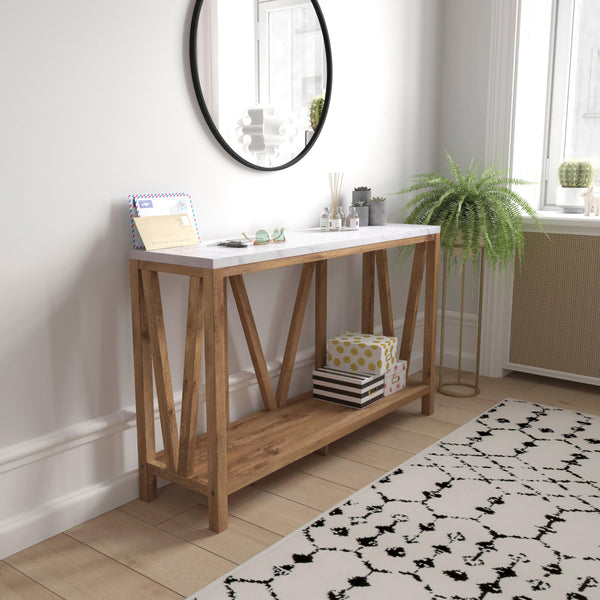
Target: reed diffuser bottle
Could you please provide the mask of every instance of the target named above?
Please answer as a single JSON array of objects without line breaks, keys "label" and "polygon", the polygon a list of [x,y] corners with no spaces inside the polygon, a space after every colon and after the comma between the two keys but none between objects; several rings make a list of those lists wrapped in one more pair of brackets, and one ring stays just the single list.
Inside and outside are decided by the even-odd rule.
[{"label": "reed diffuser bottle", "polygon": [[340,201],[341,191],[343,179],[343,173],[329,173],[329,177],[332,202],[332,209],[330,219],[330,225],[329,229],[333,231],[341,231],[343,226],[340,210],[341,206]]}]

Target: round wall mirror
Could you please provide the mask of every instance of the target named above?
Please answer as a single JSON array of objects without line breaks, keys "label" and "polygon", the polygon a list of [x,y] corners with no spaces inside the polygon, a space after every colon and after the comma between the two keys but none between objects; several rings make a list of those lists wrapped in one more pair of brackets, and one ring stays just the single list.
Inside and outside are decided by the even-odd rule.
[{"label": "round wall mirror", "polygon": [[322,12],[316,0],[196,0],[192,20],[190,38],[190,62],[194,89],[203,114],[216,139],[232,157],[249,167],[260,170],[279,170],[293,165],[310,150],[322,129],[327,113],[331,94],[332,68],[330,41]]}]

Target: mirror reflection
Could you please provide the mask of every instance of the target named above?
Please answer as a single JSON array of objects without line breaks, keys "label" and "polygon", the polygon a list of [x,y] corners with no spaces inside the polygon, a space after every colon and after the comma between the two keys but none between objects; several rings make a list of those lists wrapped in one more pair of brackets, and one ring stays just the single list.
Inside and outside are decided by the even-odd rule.
[{"label": "mirror reflection", "polygon": [[316,0],[198,0],[192,26],[191,45],[192,73],[197,95],[208,123],[219,141],[229,153],[249,166],[262,169],[282,168],[294,162],[308,150],[325,117],[327,104],[329,43],[321,13]]}]

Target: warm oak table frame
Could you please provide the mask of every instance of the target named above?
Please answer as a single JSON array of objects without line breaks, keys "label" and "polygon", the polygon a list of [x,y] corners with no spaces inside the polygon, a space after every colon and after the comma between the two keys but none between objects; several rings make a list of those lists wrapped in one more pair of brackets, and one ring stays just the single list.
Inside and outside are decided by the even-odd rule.
[{"label": "warm oak table frame", "polygon": [[[364,231],[357,245],[275,258],[270,253],[267,260],[216,268],[199,267],[189,255],[182,261],[173,253],[131,251],[130,269],[140,497],[148,502],[156,497],[156,476],[161,477],[199,492],[208,498],[210,528],[218,532],[227,528],[228,495],[312,452],[318,451],[334,441],[418,398],[422,398],[422,414],[433,414],[435,374],[435,352],[439,249],[439,228],[424,228],[435,233],[366,243]],[[378,283],[383,335],[394,335],[388,268],[387,249],[414,244],[413,261],[399,355],[402,360],[410,361],[424,271],[425,279],[424,335],[422,378],[418,381],[410,380],[406,389],[388,396],[365,408],[358,410],[313,399],[310,392],[289,400],[288,393],[303,320],[313,277],[315,282],[315,368],[326,363],[327,319],[327,259],[362,253],[362,333],[372,333],[374,328],[375,279]],[[273,389],[243,279],[244,274],[291,265],[302,265],[297,294],[277,388]],[[229,422],[227,323],[227,283],[229,279],[264,403],[264,410],[234,422]],[[180,431],[177,426],[158,275],[159,271],[189,277],[189,288]],[[206,407],[207,434],[196,435],[199,405],[202,345],[205,353]],[[156,388],[164,450],[156,452],[154,426],[154,382]]]}]

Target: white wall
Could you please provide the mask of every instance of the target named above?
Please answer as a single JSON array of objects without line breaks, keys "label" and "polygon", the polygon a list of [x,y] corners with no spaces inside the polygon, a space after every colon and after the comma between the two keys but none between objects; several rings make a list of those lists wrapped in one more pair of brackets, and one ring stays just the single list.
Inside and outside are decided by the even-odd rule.
[{"label": "white wall", "polygon": [[[255,172],[235,163],[212,138],[196,104],[188,71],[187,44],[192,0],[110,0],[95,3],[76,0],[3,0],[0,24],[0,80],[2,84],[0,120],[0,182],[3,234],[0,238],[2,297],[0,320],[0,405],[0,557],[137,496],[128,270],[129,228],[126,198],[130,192],[185,191],[193,195],[203,239],[281,225],[291,229],[316,225],[321,207],[328,202],[328,171],[345,171],[344,199],[348,203],[352,186],[370,185],[378,195],[403,188],[409,175],[438,167],[439,147],[440,0],[321,0],[330,31],[334,62],[331,111],[321,137],[307,157],[291,169],[273,173]],[[281,357],[298,274],[296,267],[247,278],[268,362]],[[358,288],[349,282],[359,271],[359,262],[339,259],[330,263],[330,307],[330,333],[359,325]],[[162,279],[176,396],[180,389],[185,287],[173,276]],[[252,409],[257,394],[242,371],[252,365],[240,335],[240,324],[232,318],[230,348],[235,415]],[[309,366],[312,346],[310,308],[301,342],[301,356]],[[393,285],[398,309],[404,305],[398,294],[406,282],[407,268],[396,264]],[[390,197],[392,220],[399,215],[401,198]],[[308,366],[294,386],[302,388],[307,380]]]},{"label": "white wall", "polygon": [[[491,0],[447,0],[442,3],[442,32],[440,126],[439,168],[446,172],[446,150],[464,172],[469,168],[470,163],[479,164],[480,172],[486,167],[485,160],[491,20]],[[477,316],[477,305],[478,277],[472,278],[471,263],[467,267],[467,292],[465,296],[465,312]],[[448,280],[447,307],[452,310],[460,310],[460,277],[452,276]],[[468,352],[472,353],[471,344],[467,343]],[[474,331],[469,334],[474,341]]]},{"label": "white wall", "polygon": [[441,73],[440,162],[443,166],[446,161],[443,151],[445,149],[463,169],[467,169],[472,159],[484,168],[485,142],[487,119],[487,98],[488,90],[491,19],[491,0],[447,0],[442,2],[442,20],[443,24]]}]

